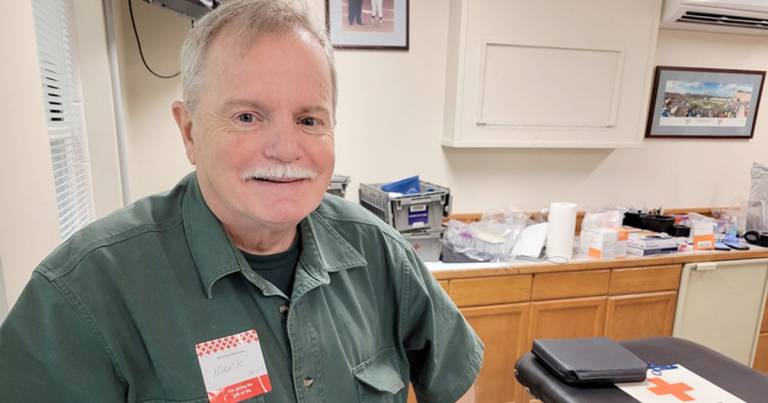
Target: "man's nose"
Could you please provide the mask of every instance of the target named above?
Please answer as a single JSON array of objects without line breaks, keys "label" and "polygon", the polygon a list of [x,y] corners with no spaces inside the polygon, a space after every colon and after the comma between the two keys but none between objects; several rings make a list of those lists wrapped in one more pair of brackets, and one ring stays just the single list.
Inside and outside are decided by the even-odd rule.
[{"label": "man's nose", "polygon": [[287,163],[296,161],[301,158],[302,152],[300,141],[301,141],[301,134],[297,131],[296,123],[292,120],[282,119],[278,122],[274,122],[269,129],[269,137],[267,145],[264,151],[265,157]]}]

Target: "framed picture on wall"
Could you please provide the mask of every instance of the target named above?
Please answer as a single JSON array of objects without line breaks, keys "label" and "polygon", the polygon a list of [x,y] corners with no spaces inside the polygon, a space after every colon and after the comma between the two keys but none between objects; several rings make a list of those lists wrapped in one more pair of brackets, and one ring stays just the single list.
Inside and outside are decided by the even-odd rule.
[{"label": "framed picture on wall", "polygon": [[331,42],[335,48],[384,49],[408,50],[409,28],[409,0],[326,0],[326,21],[329,31]]},{"label": "framed picture on wall", "polygon": [[658,66],[656,70],[651,103],[646,131],[646,138],[724,138],[747,139],[752,138],[766,71],[734,70],[680,67]]}]

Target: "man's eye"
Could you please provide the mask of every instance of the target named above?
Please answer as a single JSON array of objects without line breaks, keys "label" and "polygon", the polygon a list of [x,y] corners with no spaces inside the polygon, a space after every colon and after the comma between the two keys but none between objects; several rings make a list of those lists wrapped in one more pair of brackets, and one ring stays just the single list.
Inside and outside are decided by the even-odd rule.
[{"label": "man's eye", "polygon": [[244,123],[251,123],[255,122],[257,118],[254,114],[250,113],[241,113],[236,116],[236,118],[239,122]]},{"label": "man's eye", "polygon": [[306,126],[316,126],[320,125],[320,121],[314,118],[309,117],[305,117],[298,120],[298,124]]}]

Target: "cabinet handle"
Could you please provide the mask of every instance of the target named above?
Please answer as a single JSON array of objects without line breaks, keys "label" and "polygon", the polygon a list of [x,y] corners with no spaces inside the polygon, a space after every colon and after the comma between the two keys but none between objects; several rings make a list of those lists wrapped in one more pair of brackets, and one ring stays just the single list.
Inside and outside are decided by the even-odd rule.
[{"label": "cabinet handle", "polygon": [[709,271],[716,270],[717,268],[717,263],[713,262],[706,262],[704,263],[697,263],[694,268],[695,271]]}]

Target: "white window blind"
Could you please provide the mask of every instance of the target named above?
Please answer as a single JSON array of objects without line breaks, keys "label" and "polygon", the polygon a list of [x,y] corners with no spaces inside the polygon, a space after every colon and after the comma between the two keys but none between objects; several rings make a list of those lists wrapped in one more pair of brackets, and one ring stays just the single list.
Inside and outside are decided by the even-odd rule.
[{"label": "white window blind", "polygon": [[32,0],[40,69],[47,121],[61,237],[65,239],[89,222],[94,218],[91,177],[88,150],[83,121],[83,111],[73,11],[71,0]]}]

